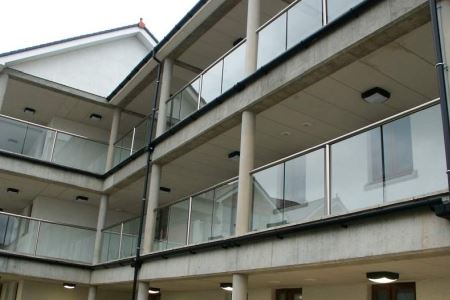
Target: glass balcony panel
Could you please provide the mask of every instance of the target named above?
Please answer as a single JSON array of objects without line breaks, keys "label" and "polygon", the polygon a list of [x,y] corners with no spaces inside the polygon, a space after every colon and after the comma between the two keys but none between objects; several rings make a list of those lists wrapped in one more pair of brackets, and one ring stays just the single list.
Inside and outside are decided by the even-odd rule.
[{"label": "glass balcony panel", "polygon": [[169,215],[168,225],[167,242],[167,249],[186,245],[187,237],[187,232],[189,209],[189,200],[185,200],[170,206]]},{"label": "glass balcony panel", "polygon": [[180,112],[181,108],[182,94],[180,93],[176,95],[171,99],[170,122],[169,120],[169,122],[171,127],[178,123],[181,119],[180,118]]},{"label": "glass balcony panel", "polygon": [[24,145],[27,128],[27,125],[19,122],[2,117],[0,117],[0,146],[2,150],[4,150],[15,153],[22,154],[23,149]]},{"label": "glass balcony panel", "polygon": [[292,223],[311,220],[321,218],[324,214],[325,210],[324,183],[325,174],[324,157],[324,150],[320,149],[311,153],[301,156],[286,162],[285,167],[284,217],[284,220],[288,223]]},{"label": "glass balcony panel", "polygon": [[222,89],[222,93],[226,91],[242,80],[245,76],[245,61],[246,43],[242,43],[239,47],[236,48],[224,58],[223,75]]},{"label": "glass balcony panel", "polygon": [[286,25],[287,17],[286,19],[286,13],[280,16],[269,24],[258,33],[258,55],[257,64],[258,68],[268,63],[281,54],[286,50]]},{"label": "glass balcony panel", "polygon": [[351,9],[352,8],[365,1],[367,0],[327,0],[328,4],[328,21],[330,22],[334,20]]},{"label": "glass balcony panel", "polygon": [[2,250],[21,253],[28,254],[34,254],[35,247],[37,238],[38,226],[38,221],[2,214],[0,214],[0,249]]},{"label": "glass balcony panel", "polygon": [[102,233],[102,243],[101,260],[102,262],[119,259],[119,250],[120,238],[121,226],[120,224],[113,227],[105,229]]},{"label": "glass balcony panel", "polygon": [[[146,119],[136,126],[135,131],[135,136],[133,144],[133,150],[132,152],[134,153],[138,151],[147,146],[149,142],[150,136],[151,119],[148,118]],[[156,126],[156,123],[153,125]]]},{"label": "glass balcony panel", "polygon": [[252,228],[255,230],[267,228],[272,226],[281,225],[283,220],[283,188],[284,164],[280,164],[269,168],[254,174],[253,177],[253,211]]},{"label": "glass balcony panel", "polygon": [[214,196],[214,202],[212,224],[212,235],[210,239],[215,239],[227,237],[233,235],[235,231],[236,217],[237,197],[238,187],[238,183],[239,182],[235,181],[216,188]]},{"label": "glass balcony panel", "polygon": [[180,108],[180,120],[182,120],[194,112],[197,111],[198,107],[199,96],[200,84],[200,78],[196,79],[191,85],[187,86],[182,92],[182,100]]},{"label": "glass balcony panel", "polygon": [[159,251],[167,249],[167,239],[168,229],[169,211],[169,207],[163,207],[165,208],[158,209],[156,216],[155,237],[153,244],[152,250],[155,251]]},{"label": "glass balcony panel", "polygon": [[383,126],[383,141],[385,168],[385,201],[389,202],[408,199],[414,197],[418,197],[437,192],[446,190],[447,188],[445,153],[442,125],[439,106],[434,106],[427,109],[387,124]]},{"label": "glass balcony panel", "polygon": [[215,65],[206,72],[202,77],[202,87],[201,92],[200,107],[204,106],[215,99],[222,94],[222,90],[221,89],[222,83],[223,61],[221,60]]},{"label": "glass balcony panel", "polygon": [[212,217],[214,201],[214,190],[211,190],[199,195],[192,198],[192,207],[190,229],[190,243],[198,243],[210,240],[211,235],[212,221]]},{"label": "glass balcony panel", "polygon": [[36,255],[39,256],[48,257],[81,262],[91,263],[93,255],[95,239],[95,230],[91,230],[73,227],[67,225],[63,225],[41,222]]},{"label": "glass balcony panel", "polygon": [[96,173],[104,174],[105,168],[107,150],[108,146],[105,144],[82,138],[58,132],[53,156],[53,162],[63,165]]},{"label": "glass balcony panel", "polygon": [[121,247],[121,252],[120,256],[121,258],[134,256],[136,253],[137,244],[139,229],[140,219],[138,218],[125,222],[123,225],[123,231]]},{"label": "glass balcony panel", "polygon": [[322,0],[302,0],[294,6],[288,10],[288,15],[287,48],[289,48],[297,44],[318,30],[322,27]]},{"label": "glass balcony panel", "polygon": [[374,129],[360,134],[332,145],[331,150],[331,210],[332,214],[337,214],[375,206],[383,203],[382,164],[381,132],[379,127]]}]

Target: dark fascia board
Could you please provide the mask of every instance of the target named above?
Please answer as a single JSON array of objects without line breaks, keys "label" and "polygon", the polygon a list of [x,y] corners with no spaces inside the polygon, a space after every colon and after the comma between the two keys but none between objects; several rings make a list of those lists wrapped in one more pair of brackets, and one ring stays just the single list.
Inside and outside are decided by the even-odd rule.
[{"label": "dark fascia board", "polygon": [[[350,223],[365,220],[376,217],[410,210],[429,207],[431,211],[437,205],[442,204],[445,195],[419,199],[389,205],[337,216],[299,224],[294,224],[262,231],[253,232],[243,235],[220,240],[212,241],[199,244],[166,250],[141,256],[141,262],[158,260],[185,255],[194,254],[215,249],[227,249],[241,246],[242,245],[272,239],[280,239],[307,231],[324,228],[332,226],[341,226],[346,228]],[[127,265],[135,264],[135,258],[133,257],[100,264],[93,266],[95,270]]]},{"label": "dark fascia board", "polygon": [[148,61],[154,57],[154,54],[162,48],[182,27],[208,2],[208,0],[199,0],[195,6],[183,17],[165,37],[155,46],[153,50],[148,53],[125,78],[107,97],[107,100],[110,101],[139,71]]},{"label": "dark fascia board", "polygon": [[335,31],[342,25],[359,16],[360,14],[376,4],[385,0],[367,0],[357,5],[341,16],[326,25],[313,34],[286,51],[265,65],[260,68],[254,73],[236,84],[226,92],[196,111],[156,138],[152,141],[151,146],[153,148],[166,139],[182,129],[184,127],[197,119],[225,101],[232,96],[243,90],[247,86],[263,77],[276,67],[281,63],[285,62],[295,55],[311,46],[315,41]]},{"label": "dark fascia board", "polygon": [[[47,47],[65,43],[77,40],[91,37],[104,34],[110,33],[127,29],[135,27],[138,27],[138,24],[134,24],[115,28],[96,32],[88,34],[73,37],[69,38],[42,44],[30,47],[24,48],[3,53],[0,53],[0,57],[3,57],[16,54],[25,52],[33,50]],[[143,28],[156,43],[158,43],[158,40],[154,36],[147,28]]]}]

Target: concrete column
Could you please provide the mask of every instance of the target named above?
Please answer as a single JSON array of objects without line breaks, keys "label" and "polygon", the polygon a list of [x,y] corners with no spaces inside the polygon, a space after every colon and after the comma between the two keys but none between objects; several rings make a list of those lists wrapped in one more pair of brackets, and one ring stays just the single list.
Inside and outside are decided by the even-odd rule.
[{"label": "concrete column", "polygon": [[4,102],[4,97],[5,97],[8,80],[8,75],[3,73],[0,73],[0,112],[2,111],[2,107]]},{"label": "concrete column", "polygon": [[159,194],[161,174],[161,166],[157,164],[153,164],[151,168],[151,173],[149,179],[147,197],[147,206],[144,235],[143,253],[151,253],[154,237],[155,226],[156,216],[155,209],[157,208],[159,201]]},{"label": "concrete column", "polygon": [[90,286],[88,292],[88,300],[95,300],[96,298],[97,291],[97,287],[95,286]]},{"label": "concrete column", "polygon": [[246,63],[245,67],[246,75],[249,75],[255,72],[257,68],[257,60],[258,38],[256,31],[260,25],[260,20],[261,0],[248,0],[247,24],[246,33],[247,37],[246,48]]},{"label": "concrete column", "polygon": [[24,280],[19,280],[18,285],[17,283],[17,288],[16,293],[15,300],[22,300],[23,290],[24,284]]},{"label": "concrete column", "polygon": [[148,300],[149,296],[148,290],[149,288],[149,284],[147,283],[142,282],[138,282],[138,289],[137,300]]},{"label": "concrete column", "polygon": [[170,98],[171,83],[173,74],[173,66],[174,64],[172,59],[166,58],[163,64],[163,71],[160,89],[159,106],[158,118],[157,122],[156,133],[156,137],[160,135],[166,131],[167,121],[166,101]]},{"label": "concrete column", "polygon": [[102,228],[103,230],[105,224],[108,206],[109,197],[106,195],[102,195],[100,201],[97,223],[95,242],[94,248],[93,263],[93,264],[97,264],[100,260],[101,253],[102,233]]},{"label": "concrete column", "polygon": [[114,110],[111,128],[109,140],[109,144],[108,149],[106,163],[106,170],[107,172],[111,168],[113,164],[114,152],[114,143],[117,139],[120,123],[120,121],[122,109],[118,107],[117,106]]},{"label": "concrete column", "polygon": [[248,290],[248,276],[243,274],[233,274],[233,283],[232,300],[247,300]]},{"label": "concrete column", "polygon": [[236,234],[239,235],[243,234],[249,231],[249,225],[252,199],[252,181],[249,173],[254,167],[254,159],[255,155],[254,151],[255,145],[256,117],[254,113],[250,111],[244,111],[242,114],[241,133],[240,150],[238,190],[236,225]]}]

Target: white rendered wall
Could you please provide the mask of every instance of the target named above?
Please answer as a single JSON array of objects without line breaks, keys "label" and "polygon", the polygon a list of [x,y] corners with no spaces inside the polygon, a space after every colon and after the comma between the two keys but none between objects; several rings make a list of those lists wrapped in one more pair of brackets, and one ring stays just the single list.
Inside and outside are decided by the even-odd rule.
[{"label": "white rendered wall", "polygon": [[62,84],[94,94],[101,96],[108,96],[142,59],[150,51],[134,36],[117,40],[60,54],[53,56],[26,62],[11,67],[13,68],[32,75]]}]

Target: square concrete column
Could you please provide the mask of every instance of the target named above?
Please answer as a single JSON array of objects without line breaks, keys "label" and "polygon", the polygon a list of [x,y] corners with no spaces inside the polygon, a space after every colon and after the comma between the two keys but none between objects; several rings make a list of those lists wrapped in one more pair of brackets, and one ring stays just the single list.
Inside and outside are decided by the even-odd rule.
[{"label": "square concrete column", "polygon": [[260,20],[261,0],[248,0],[247,19],[246,36],[247,34],[246,51],[246,63],[245,67],[246,75],[249,75],[255,72],[257,68],[258,39],[257,30],[260,25]]},{"label": "square concrete column", "polygon": [[95,264],[99,263],[101,254],[102,242],[102,230],[104,227],[106,219],[109,199],[110,198],[106,195],[102,195],[100,201],[97,223],[95,242],[94,248],[93,263],[94,264]]},{"label": "square concrete column", "polygon": [[4,102],[4,99],[6,92],[8,81],[8,75],[4,73],[0,73],[0,112],[2,111],[2,107]]},{"label": "square concrete column", "polygon": [[114,143],[116,142],[118,134],[122,109],[118,107],[114,109],[114,110],[109,139],[109,143],[108,148],[106,163],[106,171],[110,170],[112,168],[114,155]]},{"label": "square concrete column", "polygon": [[151,168],[151,173],[149,179],[147,197],[147,206],[145,224],[144,234],[143,253],[150,253],[152,249],[154,237],[155,228],[156,220],[156,210],[158,206],[159,200],[159,194],[161,174],[161,166],[157,164],[153,164]]},{"label": "square concrete column", "polygon": [[162,76],[160,93],[159,102],[159,107],[157,124],[156,131],[156,137],[157,137],[166,131],[167,123],[167,111],[166,102],[170,97],[171,84],[173,75],[173,66],[174,64],[172,59],[166,58],[163,63],[163,72]]},{"label": "square concrete column", "polygon": [[450,102],[450,87],[449,70],[448,66],[450,65],[450,9],[450,0],[442,0],[437,2],[440,34],[442,51],[444,63],[446,67],[444,70],[446,79],[446,83],[447,97]]},{"label": "square concrete column", "polygon": [[232,296],[232,300],[247,300],[248,298],[248,276],[243,274],[233,274],[233,280],[232,284],[233,284]]},{"label": "square concrete column", "polygon": [[254,167],[255,147],[256,115],[250,111],[244,111],[242,114],[240,151],[239,169],[238,190],[236,225],[236,235],[246,234],[249,230],[249,226],[251,210],[252,196],[252,180],[250,172]]}]

